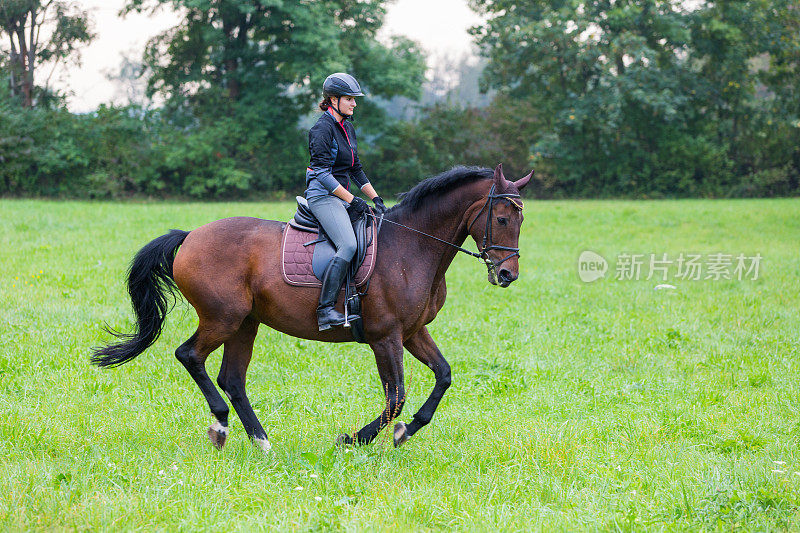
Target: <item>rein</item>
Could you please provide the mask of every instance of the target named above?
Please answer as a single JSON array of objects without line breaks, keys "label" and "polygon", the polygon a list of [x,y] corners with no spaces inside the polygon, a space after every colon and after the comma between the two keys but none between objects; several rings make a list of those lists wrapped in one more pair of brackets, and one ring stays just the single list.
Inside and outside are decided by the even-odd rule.
[{"label": "rein", "polygon": [[[505,199],[512,203],[520,212],[524,205],[519,194],[508,193],[494,194],[497,185],[493,184],[490,190],[485,203],[467,228],[468,233],[472,226],[488,206],[487,220],[481,250],[477,252],[473,252],[462,247],[401,223],[387,220],[383,214],[379,218],[369,212],[372,217],[377,219],[380,223],[387,222],[425,236],[452,247],[461,252],[484,261],[491,276],[497,281],[496,269],[503,263],[514,256],[519,256],[519,248],[496,245],[491,243],[491,225],[492,213],[495,201],[499,199]],[[487,254],[492,250],[502,250],[512,252],[497,263],[491,260]]]},{"label": "rein", "polygon": [[473,252],[464,248],[429,234],[403,224],[386,219],[383,215],[379,218],[370,213],[370,216],[372,216],[381,222],[386,222],[409,230],[433,239],[450,246],[457,250],[477,258],[481,258],[481,254]]}]

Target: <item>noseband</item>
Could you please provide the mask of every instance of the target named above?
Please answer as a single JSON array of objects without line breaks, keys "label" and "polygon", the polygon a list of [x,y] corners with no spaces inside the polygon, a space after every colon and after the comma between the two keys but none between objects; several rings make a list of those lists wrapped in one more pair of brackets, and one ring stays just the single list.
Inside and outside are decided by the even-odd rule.
[{"label": "noseband", "polygon": [[[494,183],[490,190],[485,203],[472,221],[468,226],[467,230],[468,234],[471,228],[484,211],[488,207],[485,230],[482,245],[479,254],[471,254],[481,259],[486,263],[488,272],[494,281],[497,282],[497,268],[512,257],[519,256],[519,248],[497,245],[492,243],[492,228],[493,208],[497,200],[506,199],[516,208],[521,212],[524,206],[520,194],[507,193],[495,194],[496,186]],[[498,262],[491,260],[488,255],[488,251],[497,250],[509,251],[511,253]]]}]

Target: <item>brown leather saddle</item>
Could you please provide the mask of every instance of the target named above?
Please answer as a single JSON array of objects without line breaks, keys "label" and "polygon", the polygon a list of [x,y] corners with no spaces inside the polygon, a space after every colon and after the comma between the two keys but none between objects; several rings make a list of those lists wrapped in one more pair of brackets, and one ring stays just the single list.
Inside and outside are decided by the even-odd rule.
[{"label": "brown leather saddle", "polygon": [[[282,269],[284,281],[290,285],[312,287],[321,287],[321,279],[327,266],[335,253],[335,248],[326,235],[320,229],[316,219],[309,209],[306,200],[302,197],[297,197],[298,207],[294,216],[287,224],[284,230],[282,245]],[[357,288],[363,286],[369,279],[374,269],[377,254],[376,235],[376,224],[373,217],[366,216],[354,223],[354,230],[359,248],[351,265],[351,280]]]},{"label": "brown leather saddle", "polygon": [[[304,197],[297,197],[298,208],[294,216],[285,226],[282,243],[282,270],[284,281],[290,285],[310,287],[322,287],[321,279],[327,266],[335,254],[335,248],[316,220]],[[377,236],[379,229],[374,217],[365,213],[361,218],[353,222],[353,226],[357,243],[357,251],[351,263],[347,278],[343,288],[346,305],[345,316],[361,316],[360,298],[366,294],[375,265],[377,254]],[[358,342],[365,342],[362,318],[346,322],[345,327],[350,327],[354,340]]]}]

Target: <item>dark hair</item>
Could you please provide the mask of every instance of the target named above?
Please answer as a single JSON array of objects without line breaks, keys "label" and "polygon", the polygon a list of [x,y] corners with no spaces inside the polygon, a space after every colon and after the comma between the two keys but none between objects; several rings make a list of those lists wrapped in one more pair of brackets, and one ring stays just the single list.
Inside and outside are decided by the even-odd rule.
[{"label": "dark hair", "polygon": [[319,103],[319,107],[322,111],[326,111],[329,107],[333,107],[332,106],[331,96],[327,95],[324,95],[323,100]]}]

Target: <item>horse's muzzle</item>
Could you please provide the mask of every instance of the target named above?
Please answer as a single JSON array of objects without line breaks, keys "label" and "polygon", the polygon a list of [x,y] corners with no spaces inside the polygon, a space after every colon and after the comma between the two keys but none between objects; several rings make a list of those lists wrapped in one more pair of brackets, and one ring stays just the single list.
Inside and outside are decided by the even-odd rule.
[{"label": "horse's muzzle", "polygon": [[518,274],[514,273],[509,270],[505,269],[500,269],[498,273],[498,282],[499,286],[504,288],[509,286],[510,284],[518,278]]}]

